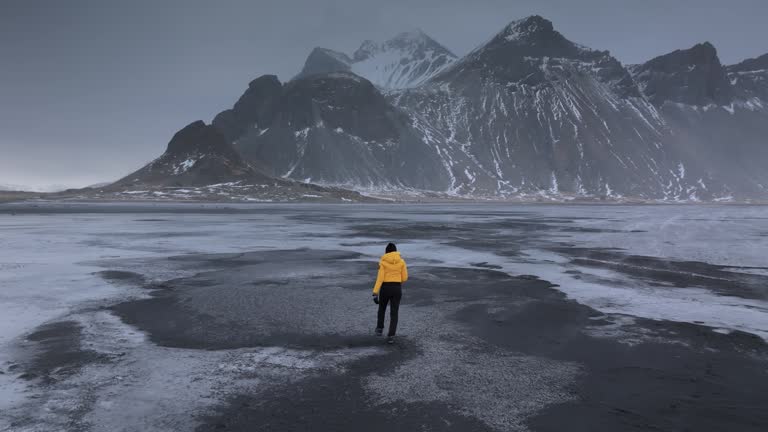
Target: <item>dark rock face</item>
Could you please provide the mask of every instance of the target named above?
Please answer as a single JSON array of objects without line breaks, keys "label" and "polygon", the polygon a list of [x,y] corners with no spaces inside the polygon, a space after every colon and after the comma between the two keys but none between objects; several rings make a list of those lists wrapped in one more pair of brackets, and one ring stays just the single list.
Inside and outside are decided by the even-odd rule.
[{"label": "dark rock face", "polygon": [[395,114],[382,95],[369,81],[349,73],[339,73],[290,82],[286,85],[278,107],[283,113],[281,119],[300,129],[315,127],[319,121],[328,123],[329,128],[342,128],[346,131],[367,141],[395,139],[397,136],[389,120]]},{"label": "dark rock face", "polygon": [[265,124],[271,122],[272,106],[281,93],[282,85],[275,75],[265,75],[252,81],[246,91],[235,104],[233,108],[219,113],[214,119],[212,123],[224,136],[228,142],[232,143],[245,132],[245,128],[252,125]]},{"label": "dark rock face", "polygon": [[144,167],[113,184],[111,188],[154,186],[195,186],[237,181],[270,182],[269,178],[246,163],[243,159],[227,141],[218,129],[201,121],[195,121],[176,133],[169,143],[166,151],[159,157]]},{"label": "dark rock face", "polygon": [[237,154],[231,146],[227,144],[217,129],[205,124],[201,119],[188,125],[175,134],[172,138],[167,147],[166,153],[170,155],[186,155],[200,153],[213,153],[232,158],[237,158]]},{"label": "dark rock face", "polygon": [[351,73],[334,73],[326,75],[314,75],[285,84],[279,99],[272,106],[272,122],[254,127],[238,139],[236,147],[248,159],[268,168],[270,174],[311,182],[378,187],[411,187],[434,190],[439,190],[445,187],[447,174],[434,156],[434,150],[422,141],[419,134],[410,125],[410,119],[400,111],[392,107],[372,83]]},{"label": "dark rock face", "polygon": [[633,68],[635,79],[644,93],[654,105],[659,106],[668,101],[691,105],[703,106],[711,104],[727,104],[733,100],[734,94],[728,80],[725,68],[720,63],[715,47],[707,42],[685,50],[679,50],[653,59],[643,64]]}]

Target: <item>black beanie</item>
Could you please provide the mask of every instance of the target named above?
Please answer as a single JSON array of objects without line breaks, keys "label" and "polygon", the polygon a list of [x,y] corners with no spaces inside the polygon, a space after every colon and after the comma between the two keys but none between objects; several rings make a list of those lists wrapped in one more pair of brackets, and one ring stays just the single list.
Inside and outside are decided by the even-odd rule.
[{"label": "black beanie", "polygon": [[386,253],[388,253],[397,251],[396,245],[393,243],[388,243],[388,244],[386,247]]}]

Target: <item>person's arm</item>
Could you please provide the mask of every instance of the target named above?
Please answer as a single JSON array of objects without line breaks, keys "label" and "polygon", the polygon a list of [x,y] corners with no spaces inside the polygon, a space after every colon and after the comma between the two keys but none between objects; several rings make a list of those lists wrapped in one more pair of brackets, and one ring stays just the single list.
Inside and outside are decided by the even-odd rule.
[{"label": "person's arm", "polygon": [[402,282],[406,282],[408,279],[408,273],[407,266],[404,260],[403,261],[403,266],[401,272],[401,280]]},{"label": "person's arm", "polygon": [[374,296],[378,296],[383,280],[384,275],[383,273],[383,269],[381,264],[380,262],[377,277],[373,290],[373,294]]}]

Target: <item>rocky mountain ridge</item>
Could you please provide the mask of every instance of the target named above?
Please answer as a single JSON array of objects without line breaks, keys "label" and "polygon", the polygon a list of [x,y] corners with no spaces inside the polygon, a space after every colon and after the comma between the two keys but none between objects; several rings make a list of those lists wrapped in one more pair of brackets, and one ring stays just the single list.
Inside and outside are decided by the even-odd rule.
[{"label": "rocky mountain ridge", "polygon": [[[284,84],[271,74],[256,78],[233,107],[214,117],[211,128],[219,132],[219,146],[228,145],[226,167],[248,174],[375,193],[440,194],[447,196],[504,199],[584,199],[686,201],[755,200],[768,199],[768,108],[768,55],[730,66],[722,65],[712,44],[703,43],[654,58],[643,64],[624,66],[608,52],[588,48],[569,40],[539,15],[511,22],[474,51],[458,59],[421,32],[403,34],[381,44],[366,41],[352,56],[322,48],[313,50],[299,76]],[[154,167],[163,166],[167,174],[187,168],[186,159],[161,160]],[[361,67],[372,59],[388,68]],[[393,52],[396,62],[381,61]]]}]

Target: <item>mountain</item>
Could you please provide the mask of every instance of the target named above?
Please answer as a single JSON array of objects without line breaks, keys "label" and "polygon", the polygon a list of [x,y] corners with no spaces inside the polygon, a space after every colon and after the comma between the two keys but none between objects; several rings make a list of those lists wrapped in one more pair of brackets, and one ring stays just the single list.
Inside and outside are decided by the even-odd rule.
[{"label": "mountain", "polygon": [[571,42],[554,29],[551,22],[539,16],[532,16],[509,24],[487,42],[431,79],[423,86],[391,95],[392,102],[410,115],[428,141],[440,149],[441,162],[452,172],[449,190],[462,194],[580,196],[684,199],[696,194],[701,197],[709,193],[681,172],[682,161],[675,152],[664,145],[669,133],[656,107],[642,96],[630,73],[606,51],[593,50]]},{"label": "mountain", "polygon": [[671,135],[667,141],[668,146],[674,148],[689,170],[704,178],[716,179],[722,186],[721,196],[751,197],[764,196],[768,190],[768,146],[765,138],[768,134],[768,82],[760,68],[765,60],[755,59],[730,67],[722,66],[715,47],[707,42],[655,58],[643,64],[631,68],[635,80],[645,95],[659,110]]},{"label": "mountain", "polygon": [[198,120],[188,125],[175,134],[162,155],[142,168],[110,185],[72,192],[111,198],[198,200],[291,201],[295,200],[374,201],[354,192],[332,187],[324,187],[274,178],[255,168],[243,159],[219,129]]},{"label": "mountain", "polygon": [[250,82],[248,88],[231,109],[226,110],[220,113],[213,119],[212,123],[224,136],[228,142],[233,142],[244,133],[248,127],[255,127],[272,122],[273,108],[282,91],[282,85],[276,75],[264,75]]},{"label": "mountain", "polygon": [[364,41],[351,57],[343,53],[323,48],[315,48],[308,57],[302,70],[296,78],[298,79],[314,75],[335,72],[351,72],[365,78],[382,89],[396,89],[418,86],[456,60],[456,56],[447,49],[421,31],[402,32],[381,44],[368,40]]},{"label": "mountain", "polygon": [[[234,143],[237,150],[247,159],[264,167],[270,175],[324,184],[363,186],[378,188],[410,188],[441,190],[447,176],[432,150],[423,140],[419,132],[412,128],[408,116],[393,107],[370,81],[349,72],[336,72],[325,75],[311,75],[282,85],[279,95],[272,100],[268,114],[252,117],[245,127],[246,131]],[[260,79],[261,85],[272,87],[277,81]],[[263,93],[251,85],[245,95]],[[252,102],[241,98],[240,103],[246,106]]]},{"label": "mountain", "polygon": [[[765,161],[759,122],[768,125],[759,109],[760,59],[730,68],[722,66],[712,45],[707,43],[661,56],[641,65],[625,67],[608,52],[588,48],[571,41],[554,29],[553,23],[539,16],[532,16],[509,24],[483,44],[459,60],[436,48],[430,49],[449,59],[410,82],[378,75],[362,67],[363,62],[376,63],[391,57],[406,65],[416,56],[401,55],[415,46],[434,46],[422,32],[404,34],[382,44],[366,42],[352,56],[320,48],[313,51],[299,76],[284,85],[270,75],[255,80],[234,107],[213,120],[247,160],[261,167],[270,175],[360,189],[395,190],[414,189],[474,196],[531,196],[558,199],[570,197],[708,200],[761,195],[765,183],[757,167]],[[741,79],[745,85],[734,85],[734,73]],[[730,135],[739,143],[727,143]],[[731,162],[722,162],[730,152]]]},{"label": "mountain", "polygon": [[[421,32],[403,33],[384,43],[365,42],[352,56],[322,48],[313,49],[301,73],[285,84],[272,74],[254,79],[232,108],[220,112],[209,125],[196,121],[176,135],[161,158],[115,184],[123,188],[181,187],[228,183],[252,191],[283,191],[281,197],[303,196],[300,189],[312,187],[321,192],[308,194],[339,198],[343,188],[389,193],[445,194],[455,196],[560,200],[575,199],[629,199],[679,201],[768,199],[768,80],[768,55],[724,67],[713,45],[706,43],[668,53],[638,65],[624,66],[607,51],[591,49],[569,40],[542,16],[532,16],[512,22],[460,60]],[[242,190],[215,191],[213,195],[244,194]],[[360,200],[360,196],[346,195],[342,199]]]},{"label": "mountain", "polygon": [[268,181],[269,177],[257,171],[246,162],[225,139],[217,128],[198,120],[188,125],[175,134],[169,143],[166,150],[161,156],[137,171],[117,181],[113,186],[131,186],[135,187],[154,186],[195,186],[243,180],[261,182]]}]

